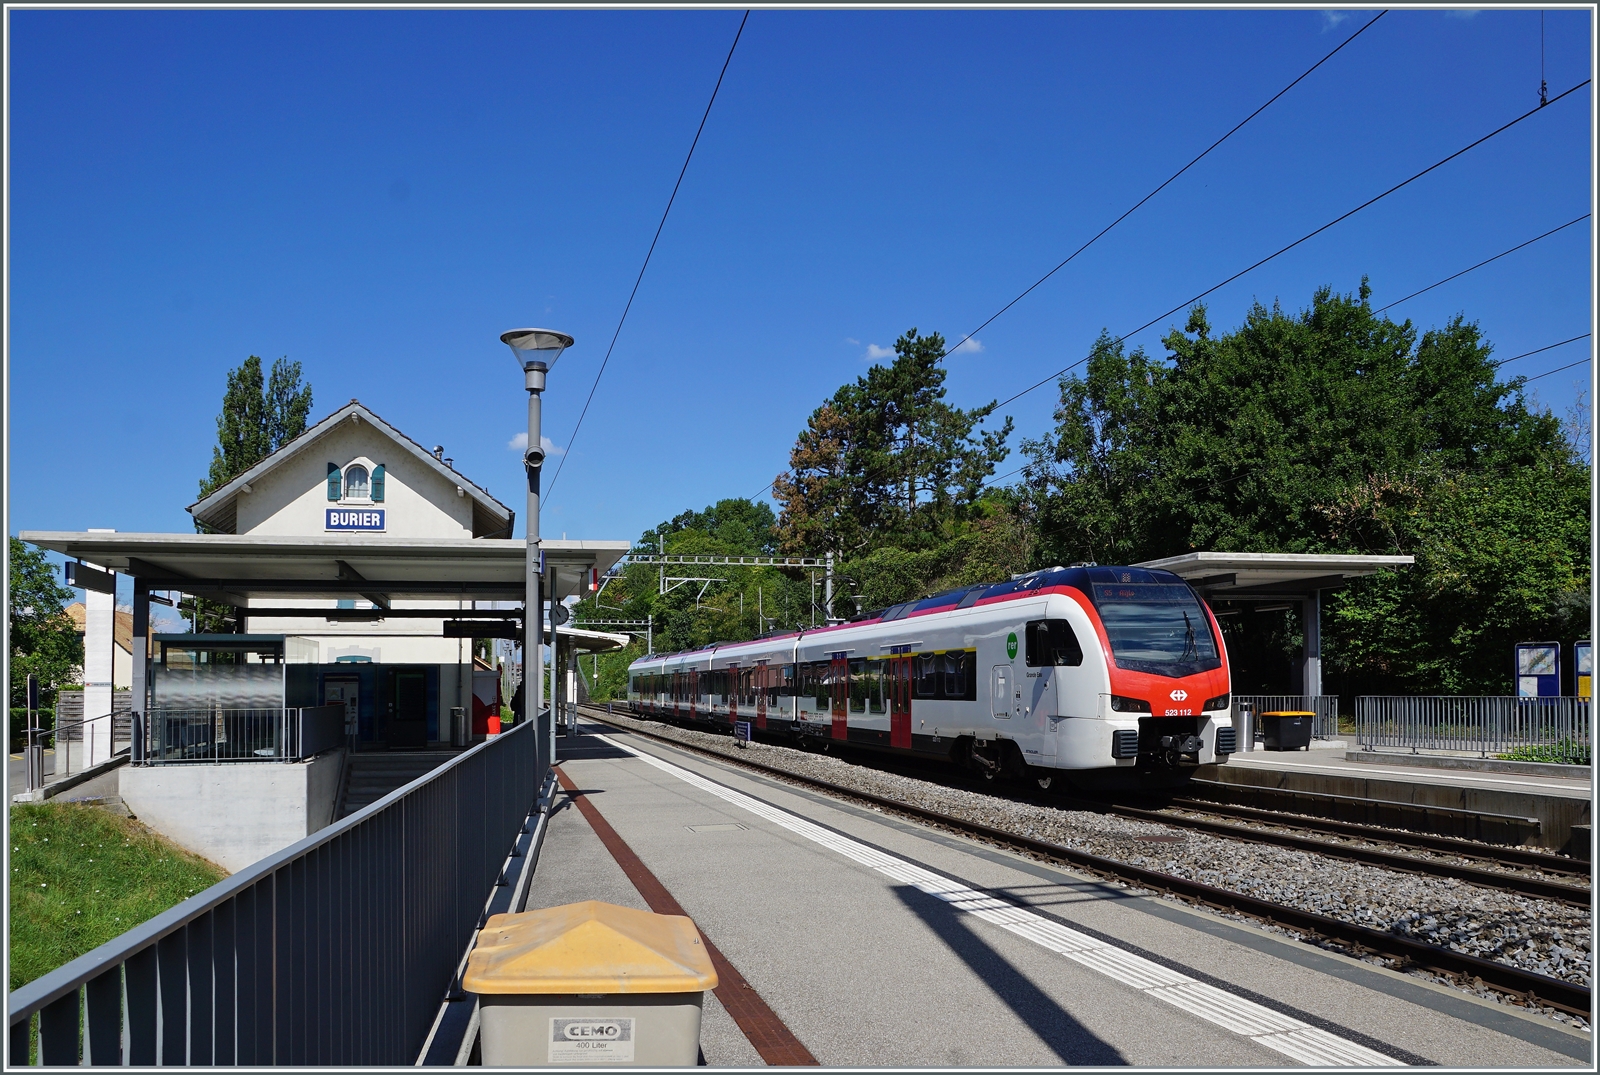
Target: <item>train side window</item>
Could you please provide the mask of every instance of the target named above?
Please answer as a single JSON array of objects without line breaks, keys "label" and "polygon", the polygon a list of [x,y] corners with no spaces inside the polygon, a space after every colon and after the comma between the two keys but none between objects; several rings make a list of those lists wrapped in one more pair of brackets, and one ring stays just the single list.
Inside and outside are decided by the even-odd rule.
[{"label": "train side window", "polygon": [[915,696],[921,698],[935,698],[938,693],[938,660],[936,654],[918,654],[914,659],[914,688]]},{"label": "train side window", "polygon": [[870,689],[868,663],[863,659],[858,658],[849,660],[850,689],[849,696],[849,713],[866,713]]},{"label": "train side window", "polygon": [[1080,666],[1083,661],[1083,651],[1069,623],[1062,619],[1048,619],[1028,622],[1025,629],[1026,641],[1026,664],[1031,667],[1068,666]]},{"label": "train side window", "polygon": [[884,677],[886,662],[878,660],[868,662],[868,675],[870,679],[870,692],[868,702],[868,711],[873,714],[882,714],[886,712],[884,701]]},{"label": "train side window", "polygon": [[796,666],[791,664],[782,666],[781,673],[781,684],[778,692],[781,697],[793,697],[795,693],[795,680]]},{"label": "train side window", "polygon": [[969,676],[965,651],[948,651],[942,657],[944,678],[943,687],[944,697],[951,699],[966,699]]},{"label": "train side window", "polygon": [[815,674],[814,679],[814,694],[817,707],[819,711],[825,711],[831,708],[831,662],[820,661],[814,663]]}]

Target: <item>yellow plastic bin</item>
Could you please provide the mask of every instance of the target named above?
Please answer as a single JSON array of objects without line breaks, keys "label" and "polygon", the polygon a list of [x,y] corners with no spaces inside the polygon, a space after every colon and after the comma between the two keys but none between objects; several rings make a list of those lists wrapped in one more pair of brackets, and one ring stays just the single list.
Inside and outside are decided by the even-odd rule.
[{"label": "yellow plastic bin", "polygon": [[595,901],[586,901],[542,910],[491,916],[469,958],[462,986],[479,997],[481,1058],[484,1066],[696,1066],[704,991],[717,987],[717,977],[705,945],[690,918],[662,915]]}]

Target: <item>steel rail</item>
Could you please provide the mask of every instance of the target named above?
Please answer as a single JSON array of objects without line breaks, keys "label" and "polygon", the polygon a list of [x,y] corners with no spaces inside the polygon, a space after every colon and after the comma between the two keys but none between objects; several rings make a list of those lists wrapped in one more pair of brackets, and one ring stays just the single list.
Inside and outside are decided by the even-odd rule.
[{"label": "steel rail", "polygon": [[1445,853],[1492,862],[1507,868],[1532,868],[1547,872],[1587,878],[1591,873],[1591,863],[1582,860],[1570,859],[1521,848],[1503,847],[1450,837],[1380,827],[1230,804],[1221,804],[1189,799],[1173,799],[1167,805],[1172,808],[1256,821],[1328,834],[1378,841],[1418,849]]},{"label": "steel rail", "polygon": [[[1478,984],[1531,1005],[1544,1005],[1589,1019],[1591,1008],[1591,989],[1574,983],[1329,917],[1014,833],[746,759],[735,758],[660,735],[611,723],[612,727],[722,761],[892,811],[1049,860],[1060,861],[1089,872],[1177,896],[1216,909],[1227,910],[1349,947],[1358,956],[1370,953],[1395,959],[1401,968],[1414,966],[1460,982]],[[583,715],[597,723],[607,724],[606,715],[587,711]]]},{"label": "steel rail", "polygon": [[1231,838],[1295,849],[1407,873],[1459,879],[1483,887],[1586,907],[1592,904],[1591,889],[1555,881],[1412,856],[1395,852],[1354,846],[1316,838],[1252,828],[1239,824],[1173,815],[1162,811],[1114,805],[1098,805],[1085,802],[1084,806],[1121,816]]}]

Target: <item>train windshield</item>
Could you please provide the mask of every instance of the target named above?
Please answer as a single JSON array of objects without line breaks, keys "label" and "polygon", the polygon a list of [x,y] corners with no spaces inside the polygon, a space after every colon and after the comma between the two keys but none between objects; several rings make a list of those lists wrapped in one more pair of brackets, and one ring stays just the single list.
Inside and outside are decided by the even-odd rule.
[{"label": "train windshield", "polygon": [[1174,576],[1136,568],[1089,567],[1090,595],[1103,622],[1117,667],[1127,670],[1172,677],[1186,676],[1221,667],[1219,648],[1211,630],[1209,620],[1192,590]]}]

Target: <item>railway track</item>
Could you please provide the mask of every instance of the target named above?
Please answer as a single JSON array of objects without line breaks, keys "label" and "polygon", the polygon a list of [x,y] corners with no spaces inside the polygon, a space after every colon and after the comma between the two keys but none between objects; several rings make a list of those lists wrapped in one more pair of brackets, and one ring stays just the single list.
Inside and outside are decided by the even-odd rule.
[{"label": "railway track", "polygon": [[[1170,810],[1149,810],[1090,801],[1079,803],[1063,798],[1062,805],[1093,809],[1119,816],[1236,839],[1285,847],[1417,875],[1454,878],[1482,887],[1588,908],[1592,902],[1592,889],[1570,883],[1501,870],[1490,869],[1330,840],[1175,813]],[[1277,815],[1252,819],[1266,824],[1329,834],[1335,832],[1310,821],[1304,823]],[[1407,846],[1388,836],[1361,835],[1358,839]],[[1452,849],[1445,853],[1482,859],[1481,847],[1475,853]],[[1184,801],[1182,810],[1207,809]]]},{"label": "railway track", "polygon": [[1592,871],[1590,862],[1524,848],[1500,846],[1452,837],[1398,830],[1244,806],[1179,798],[1168,801],[1169,808],[1282,826],[1338,837],[1368,840],[1419,851],[1454,855],[1475,860],[1505,870],[1535,870],[1550,874],[1587,879]]},{"label": "railway track", "polygon": [[[968,835],[1048,861],[1063,863],[1096,875],[1175,896],[1212,909],[1228,911],[1301,933],[1308,940],[1332,942],[1358,956],[1378,955],[1395,961],[1394,969],[1416,967],[1468,985],[1481,985],[1524,1005],[1551,1007],[1589,1019],[1592,993],[1587,987],[1384,931],[1377,930],[1041,840],[1035,839],[773,766],[694,746],[670,737],[608,721],[606,714],[584,709],[586,719],[708,757],[916,819],[943,829]],[[1267,832],[1229,824],[1206,822],[1229,830],[1225,835],[1238,837],[1233,828],[1262,834],[1259,842],[1275,842]],[[1175,824],[1175,817],[1156,811],[1141,811],[1160,824]],[[1410,872],[1428,872],[1415,866],[1427,860],[1416,859]]]}]

